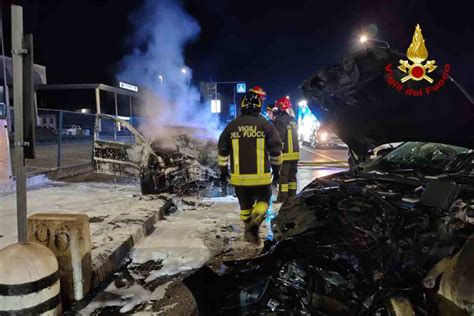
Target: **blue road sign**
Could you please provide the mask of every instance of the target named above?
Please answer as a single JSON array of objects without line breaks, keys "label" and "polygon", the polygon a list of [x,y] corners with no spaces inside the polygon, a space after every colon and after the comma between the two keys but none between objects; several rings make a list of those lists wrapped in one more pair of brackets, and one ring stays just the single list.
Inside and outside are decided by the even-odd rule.
[{"label": "blue road sign", "polygon": [[237,93],[246,93],[246,84],[244,83],[237,83],[236,87]]},{"label": "blue road sign", "polygon": [[230,117],[235,118],[236,116],[236,105],[234,104],[230,104],[229,109],[229,115]]}]

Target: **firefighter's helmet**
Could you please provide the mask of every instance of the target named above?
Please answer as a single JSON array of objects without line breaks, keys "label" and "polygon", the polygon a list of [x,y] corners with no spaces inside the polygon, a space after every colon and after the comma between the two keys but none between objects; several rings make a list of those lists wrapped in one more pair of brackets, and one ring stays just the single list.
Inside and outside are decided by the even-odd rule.
[{"label": "firefighter's helmet", "polygon": [[278,109],[280,111],[285,111],[289,109],[292,109],[292,105],[290,99],[287,97],[282,97],[277,101],[275,105]]},{"label": "firefighter's helmet", "polygon": [[255,93],[251,91],[250,91],[246,93],[242,99],[241,104],[240,103],[242,112],[243,111],[256,110],[260,111],[262,106],[262,100],[260,96]]},{"label": "firefighter's helmet", "polygon": [[266,93],[263,89],[263,88],[259,86],[256,86],[249,90],[249,92],[252,92],[258,95],[262,100],[262,101],[266,99]]},{"label": "firefighter's helmet", "polygon": [[295,117],[295,114],[290,100],[289,97],[281,97],[275,104],[275,106],[278,112],[285,112],[292,117]]}]

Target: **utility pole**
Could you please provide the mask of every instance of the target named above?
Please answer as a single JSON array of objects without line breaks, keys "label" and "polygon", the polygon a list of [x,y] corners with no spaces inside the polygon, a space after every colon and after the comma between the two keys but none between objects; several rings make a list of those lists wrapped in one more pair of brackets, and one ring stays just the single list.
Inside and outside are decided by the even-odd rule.
[{"label": "utility pole", "polygon": [[26,52],[23,48],[23,16],[22,7],[14,5],[12,5],[12,52],[13,74],[14,108],[15,128],[15,159],[17,206],[18,243],[25,244],[28,242],[27,233],[27,211],[26,188],[25,160],[24,157],[24,136],[23,107],[23,56]]},{"label": "utility pole", "polygon": [[13,74],[14,117],[15,123],[14,129],[15,133],[15,161],[17,204],[18,242],[25,245],[28,241],[27,230],[27,211],[25,158],[35,159],[34,146],[35,139],[34,135],[35,121],[33,76],[32,78],[33,64],[33,39],[31,34],[23,34],[23,11],[21,6],[12,5],[12,52]]}]

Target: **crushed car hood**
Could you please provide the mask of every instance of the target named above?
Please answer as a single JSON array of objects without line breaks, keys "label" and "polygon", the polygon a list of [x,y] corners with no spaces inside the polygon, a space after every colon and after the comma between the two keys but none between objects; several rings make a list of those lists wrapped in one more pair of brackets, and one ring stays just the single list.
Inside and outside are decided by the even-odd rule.
[{"label": "crushed car hood", "polygon": [[[302,88],[312,110],[321,122],[335,133],[358,155],[363,155],[376,146],[387,143],[409,141],[424,141],[445,143],[474,149],[474,104],[472,99],[454,79],[447,74],[443,85],[435,92],[431,90],[428,94],[426,88],[437,85],[443,78],[444,64],[438,63],[437,69],[428,74],[433,80],[431,84],[425,80],[418,81],[410,80],[404,82],[402,88],[388,84],[390,68],[394,78],[398,81],[407,74],[399,70],[400,60],[408,60],[406,56],[390,49],[374,48],[360,51],[344,59],[341,64],[323,69],[305,81]],[[406,95],[406,88],[422,92],[421,96]]]}]

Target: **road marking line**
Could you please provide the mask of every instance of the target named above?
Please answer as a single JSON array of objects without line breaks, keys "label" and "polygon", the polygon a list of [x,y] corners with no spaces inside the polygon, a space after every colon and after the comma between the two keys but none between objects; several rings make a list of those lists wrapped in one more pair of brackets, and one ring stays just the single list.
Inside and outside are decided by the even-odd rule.
[{"label": "road marking line", "polygon": [[307,148],[308,147],[302,146],[302,150],[303,149],[309,152],[322,157],[334,162],[340,162],[337,160],[322,154],[316,152]]}]

